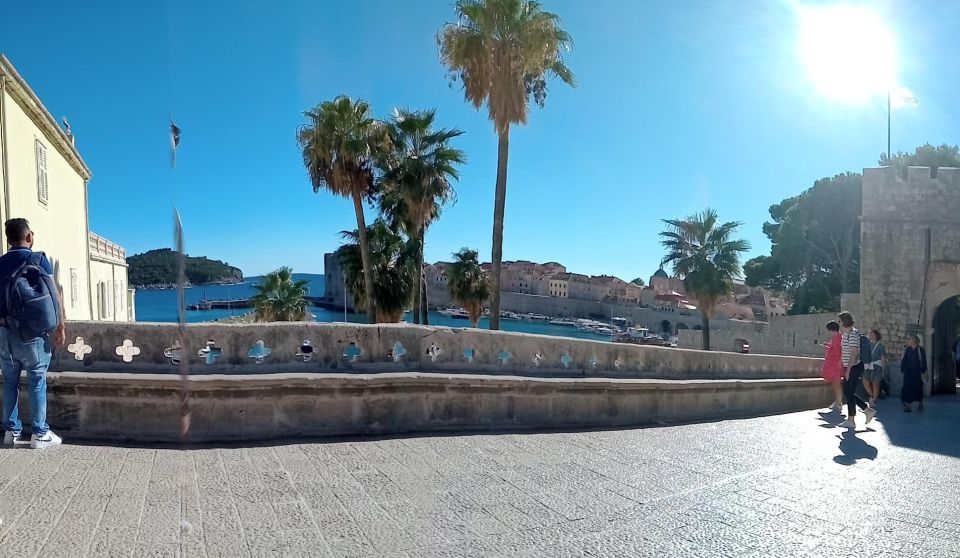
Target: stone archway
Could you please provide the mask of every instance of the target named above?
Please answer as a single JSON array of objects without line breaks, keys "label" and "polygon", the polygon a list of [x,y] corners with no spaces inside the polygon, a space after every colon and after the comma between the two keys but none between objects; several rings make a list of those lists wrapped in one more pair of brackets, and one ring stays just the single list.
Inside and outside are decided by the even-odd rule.
[{"label": "stone archway", "polygon": [[660,329],[662,333],[673,334],[673,328],[671,322],[668,320],[662,320],[660,324]]},{"label": "stone archway", "polygon": [[954,347],[960,335],[960,263],[935,262],[929,266],[927,283],[925,331],[929,333],[928,338],[924,339],[931,381],[925,388],[929,395],[957,393],[957,368],[953,353]]},{"label": "stone archway", "polygon": [[941,303],[933,312],[931,335],[928,348],[928,356],[930,371],[930,388],[931,394],[953,394],[957,392],[957,365],[954,351],[960,337],[960,296],[954,296]]},{"label": "stone archway", "polygon": [[682,322],[680,322],[676,324],[676,330],[679,335],[679,330],[685,329],[689,329],[688,325]]}]

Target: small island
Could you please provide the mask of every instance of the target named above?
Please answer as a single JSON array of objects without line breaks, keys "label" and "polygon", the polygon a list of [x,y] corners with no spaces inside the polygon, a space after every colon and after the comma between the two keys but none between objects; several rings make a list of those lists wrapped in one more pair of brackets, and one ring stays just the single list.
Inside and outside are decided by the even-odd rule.
[{"label": "small island", "polygon": [[[135,288],[142,289],[176,287],[178,280],[178,272],[177,253],[168,248],[147,251],[127,258],[129,283]],[[185,265],[185,273],[189,286],[198,286],[218,284],[235,284],[244,282],[242,271],[219,260],[212,260],[206,257],[194,257],[187,255]]]}]

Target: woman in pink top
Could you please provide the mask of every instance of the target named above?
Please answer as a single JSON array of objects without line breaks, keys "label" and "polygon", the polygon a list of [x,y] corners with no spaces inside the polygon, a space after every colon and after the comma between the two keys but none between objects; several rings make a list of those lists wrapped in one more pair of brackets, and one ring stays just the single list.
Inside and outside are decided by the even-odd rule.
[{"label": "woman in pink top", "polygon": [[844,377],[844,371],[841,359],[841,340],[840,327],[838,321],[831,321],[826,324],[827,331],[831,332],[832,336],[829,342],[822,344],[825,349],[825,356],[821,371],[821,375],[826,381],[830,383],[834,391],[835,401],[830,407],[833,411],[842,409],[843,396],[842,389]]}]

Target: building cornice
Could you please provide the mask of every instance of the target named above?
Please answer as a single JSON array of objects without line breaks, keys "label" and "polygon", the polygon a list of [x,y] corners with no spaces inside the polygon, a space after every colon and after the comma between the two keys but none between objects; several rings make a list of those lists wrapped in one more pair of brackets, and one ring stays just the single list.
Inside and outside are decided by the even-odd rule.
[{"label": "building cornice", "polygon": [[23,78],[19,74],[7,57],[0,53],[0,77],[6,85],[6,90],[10,95],[45,133],[59,151],[84,180],[89,180],[91,172],[80,155],[74,144]]}]

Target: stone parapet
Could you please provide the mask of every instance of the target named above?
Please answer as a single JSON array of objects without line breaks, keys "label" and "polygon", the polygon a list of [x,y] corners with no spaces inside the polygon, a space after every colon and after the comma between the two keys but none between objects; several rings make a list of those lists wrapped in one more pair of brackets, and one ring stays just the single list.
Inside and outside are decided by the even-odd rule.
[{"label": "stone parapet", "polygon": [[186,360],[191,374],[254,374],[296,372],[368,372],[429,371],[544,376],[587,376],[632,378],[699,379],[817,378],[820,370],[820,359],[751,354],[747,355],[626,344],[475,329],[420,326],[406,324],[372,325],[309,323],[241,324],[190,324],[186,331],[186,343],[180,348],[177,324],[72,322],[67,325],[69,347],[57,349],[53,371],[115,372],[177,374],[179,360]]},{"label": "stone parapet", "polygon": [[[374,374],[203,375],[191,377],[191,422],[187,442],[201,443],[277,439],[307,436],[393,435],[429,432],[628,427],[665,422],[679,422],[753,416],[814,408],[829,402],[828,386],[816,379],[758,380],[659,380],[579,378],[546,378],[406,372]],[[122,440],[145,442],[177,442],[180,438],[180,379],[168,375],[66,372],[49,374],[49,423],[69,439]],[[22,412],[30,414],[26,396],[22,397]]]}]

